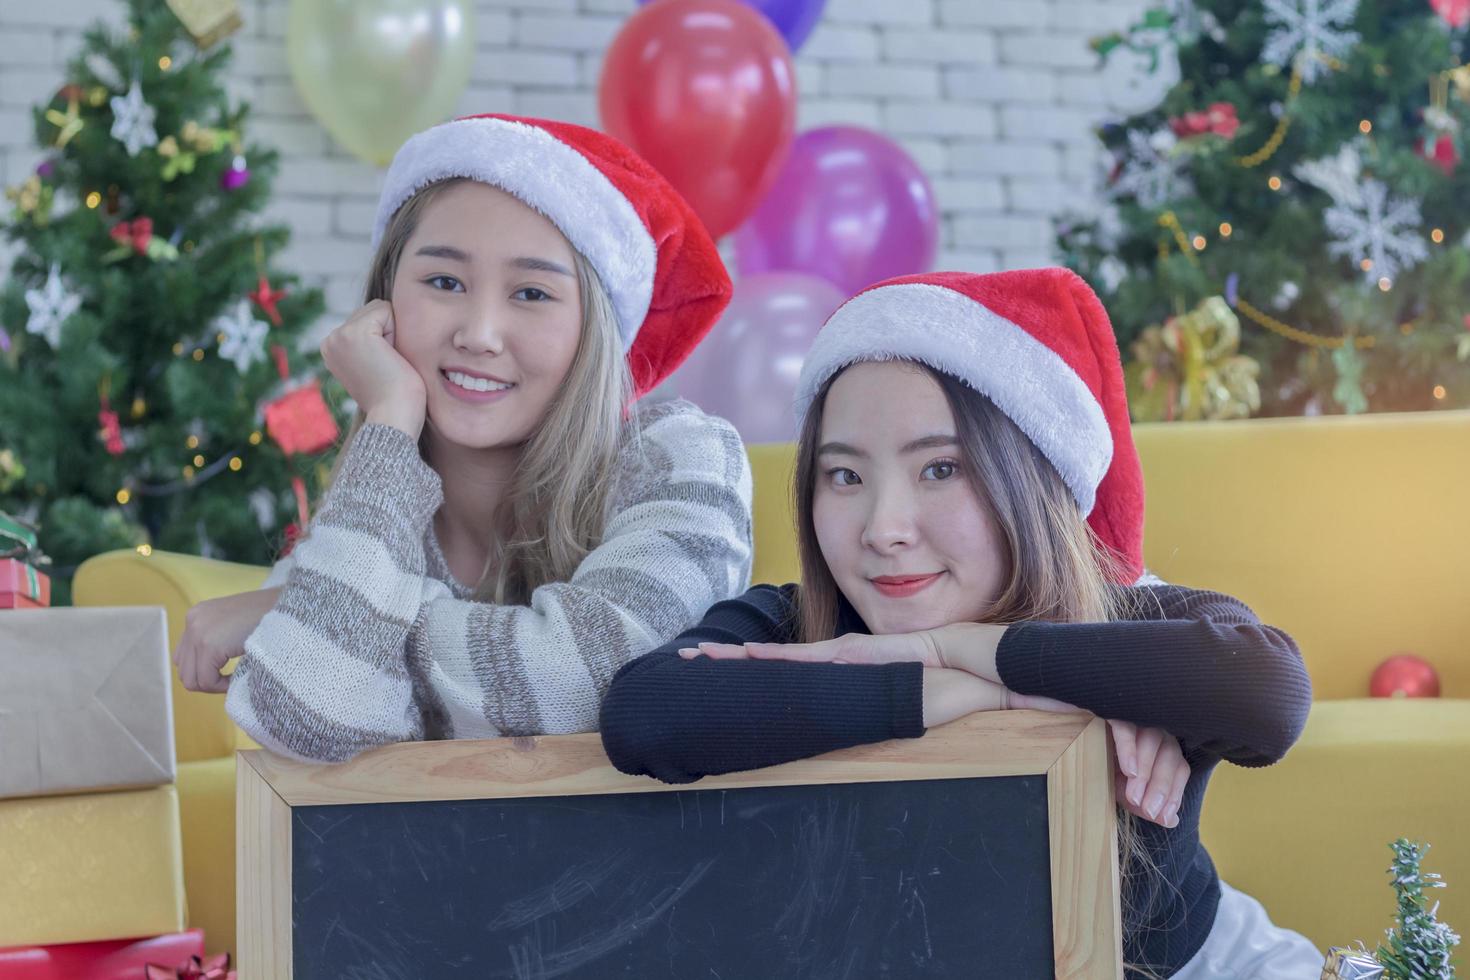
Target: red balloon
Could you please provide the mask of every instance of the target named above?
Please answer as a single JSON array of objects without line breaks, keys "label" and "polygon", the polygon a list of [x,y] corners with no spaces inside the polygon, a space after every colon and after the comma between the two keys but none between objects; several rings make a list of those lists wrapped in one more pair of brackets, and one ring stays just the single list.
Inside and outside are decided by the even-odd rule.
[{"label": "red balloon", "polygon": [[794,70],[786,42],[763,15],[737,0],[655,0],[629,18],[606,52],[599,88],[599,110],[604,129],[633,148],[668,179],[694,209],[715,238],[740,224],[753,210],[777,176],[794,137],[796,96]]},{"label": "red balloon", "polygon": [[1440,680],[1432,664],[1413,654],[1397,654],[1386,659],[1375,670],[1370,681],[1370,692],[1373,697],[1440,697]]}]

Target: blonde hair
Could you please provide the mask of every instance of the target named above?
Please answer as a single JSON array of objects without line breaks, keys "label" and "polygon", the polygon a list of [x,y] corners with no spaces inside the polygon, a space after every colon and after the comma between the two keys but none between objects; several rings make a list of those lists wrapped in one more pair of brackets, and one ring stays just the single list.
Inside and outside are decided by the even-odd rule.
[{"label": "blonde hair", "polygon": [[[905,362],[932,378],[942,390],[955,421],[961,468],[1002,536],[1006,571],[999,597],[978,621],[990,623],[1037,621],[1066,623],[1103,622],[1125,617],[1130,601],[1125,591],[1111,583],[1117,580],[1115,560],[1094,534],[1071,493],[1054,466],[1016,424],[987,397],[952,376],[915,362]],[[820,471],[817,456],[826,398],[840,371],[822,386],[807,412],[798,439],[793,486],[801,575],[797,612],[800,642],[815,642],[836,637],[842,596],[816,536],[813,500]],[[1133,815],[1119,807],[1119,850],[1125,890],[1124,936],[1139,928],[1146,910],[1131,907],[1125,897],[1148,877],[1157,874],[1157,866],[1138,834]],[[1146,968],[1130,967],[1152,977]]]},{"label": "blonde hair", "polygon": [[[635,438],[636,415],[627,410],[632,401],[632,383],[622,348],[612,301],[591,263],[577,249],[572,249],[582,305],[581,337],[568,373],[534,433],[523,446],[512,480],[497,509],[495,542],[474,592],[475,598],[497,604],[526,604],[539,585],[568,580],[587,554],[600,543],[605,529],[607,499],[624,437]],[[369,267],[364,302],[390,298],[400,259],[427,206],[446,189],[462,182],[457,178],[428,185],[410,198],[390,219]],[[343,444],[348,445],[365,420],[360,410],[353,420]],[[343,456],[340,452],[328,482],[334,482]]]}]

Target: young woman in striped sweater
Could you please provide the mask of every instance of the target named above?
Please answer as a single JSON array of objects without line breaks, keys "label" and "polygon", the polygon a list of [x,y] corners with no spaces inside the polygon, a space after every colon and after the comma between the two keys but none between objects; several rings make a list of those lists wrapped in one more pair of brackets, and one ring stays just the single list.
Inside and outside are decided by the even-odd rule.
[{"label": "young woman in striped sweater", "polygon": [[441,125],[411,138],[394,158],[379,204],[365,305],[324,341],[323,358],[359,407],[329,489],[304,536],[257,592],[206,602],[192,610],[175,658],[187,688],[224,692],[231,718],[272,751],[309,760],[340,761],[374,745],[401,740],[591,731],[601,697],[617,668],[695,623],[712,603],[740,594],[748,584],[751,553],[750,474],[744,449],[733,427],[681,401],[645,408],[633,402],[664,379],[699,341],[729,300],[730,283],[713,244],[687,205],[653,169],[616,141],[590,129],[542,120],[483,115]]},{"label": "young woman in striped sweater", "polygon": [[1092,712],[1110,720],[1118,750],[1124,882],[1124,954],[1129,977],[1300,979],[1320,972],[1322,957],[1305,938],[1274,926],[1258,903],[1221,882],[1198,834],[1205,786],[1219,761],[1259,767],[1280,759],[1301,731],[1310,702],[1310,684],[1293,641],[1231,597],[1166,585],[1144,572],[1142,558],[1143,479],[1132,441],[1116,343],[1102,304],[1082,280],[1064,269],[977,275],[945,273],[891,280],[855,296],[826,323],[806,361],[799,389],[805,416],[797,451],[796,499],[803,578],[800,586],[762,586],[712,608],[701,624],[620,671],[601,712],[603,745],[618,768],[675,782],[801,758],[857,744],[911,736],[974,711],[1019,708]]}]

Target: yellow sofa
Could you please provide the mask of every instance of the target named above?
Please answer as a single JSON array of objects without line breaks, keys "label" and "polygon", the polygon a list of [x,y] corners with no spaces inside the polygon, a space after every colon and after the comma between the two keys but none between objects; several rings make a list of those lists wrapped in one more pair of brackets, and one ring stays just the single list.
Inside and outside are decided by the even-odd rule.
[{"label": "yellow sofa", "polygon": [[[1405,834],[1434,842],[1426,865],[1449,880],[1440,914],[1463,932],[1470,925],[1470,839],[1462,830],[1470,797],[1470,535],[1470,412],[1139,426],[1136,433],[1149,490],[1145,549],[1150,568],[1169,581],[1232,592],[1298,638],[1319,699],[1302,740],[1282,764],[1260,771],[1221,766],[1208,797],[1203,833],[1224,878],[1261,899],[1279,923],[1304,931],[1321,947],[1360,938],[1372,944],[1390,922],[1394,904],[1386,873],[1390,839]],[[251,744],[227,721],[220,698],[176,689],[175,706],[189,924],[205,928],[210,950],[234,949],[233,750]],[[265,569],[160,553],[145,557],[129,551],[98,556],[81,566],[74,587],[78,604],[156,604],[166,606],[174,643],[191,603],[258,586]],[[790,446],[751,446],[756,482],[756,581],[790,581],[797,570],[789,504]],[[1383,656],[1412,650],[1437,665],[1445,688],[1443,701],[1367,700],[1368,675]]]}]

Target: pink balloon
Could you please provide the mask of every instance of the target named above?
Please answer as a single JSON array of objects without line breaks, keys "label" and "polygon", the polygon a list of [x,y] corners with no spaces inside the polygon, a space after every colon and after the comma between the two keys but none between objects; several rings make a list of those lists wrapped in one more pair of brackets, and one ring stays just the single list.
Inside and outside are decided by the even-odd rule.
[{"label": "pink balloon", "polygon": [[871,284],[890,277],[929,271],[937,254],[939,219],[931,185],[917,164],[899,146],[879,134],[858,127],[834,126],[806,131],[797,138],[776,181],[750,219],[735,233],[736,266],[742,276],[779,271],[801,272],[826,279],[850,295]]},{"label": "pink balloon", "polygon": [[800,274],[776,273],[742,278],[736,282],[731,303],[714,328],[670,381],[675,391],[710,413],[730,420],[746,443],[791,441],[796,437],[796,422],[793,414],[796,387],[804,358],[823,323],[847,297],[825,280]]}]

